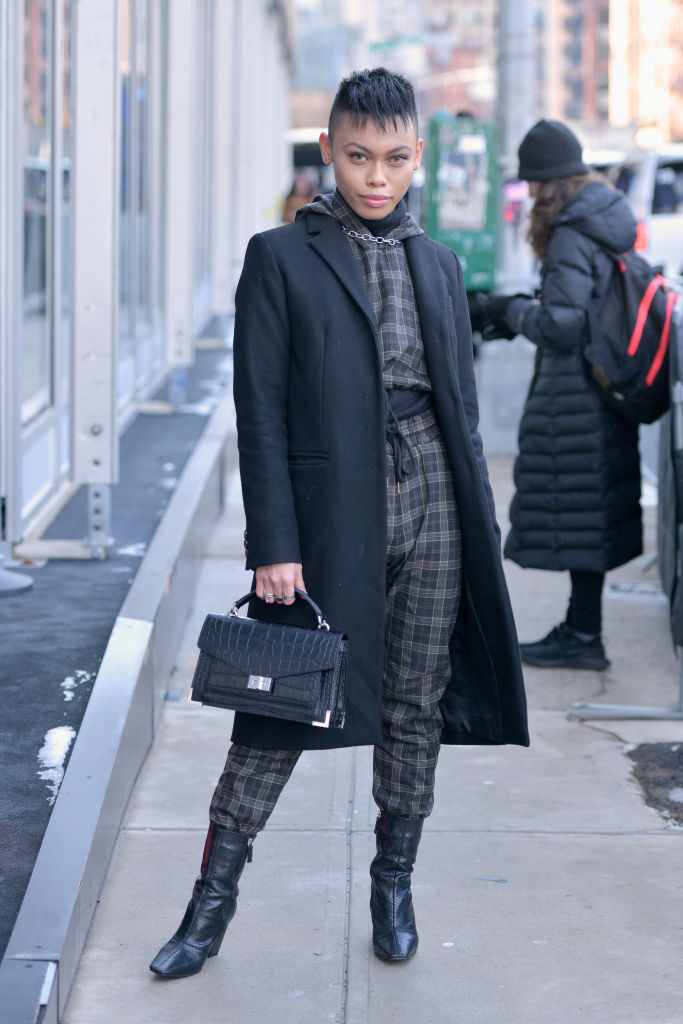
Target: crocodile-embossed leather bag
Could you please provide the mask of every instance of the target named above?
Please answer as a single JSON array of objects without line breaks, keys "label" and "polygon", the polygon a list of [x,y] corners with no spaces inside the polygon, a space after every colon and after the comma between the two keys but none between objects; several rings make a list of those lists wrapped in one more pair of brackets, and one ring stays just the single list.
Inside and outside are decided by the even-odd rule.
[{"label": "crocodile-embossed leather bag", "polygon": [[192,683],[190,700],[207,705],[326,727],[342,728],[345,716],[345,693],[348,641],[345,634],[332,631],[315,602],[303,591],[297,589],[297,594],[308,602],[318,620],[317,630],[264,622],[238,616],[238,609],[256,596],[254,591],[236,601],[228,615],[210,614],[206,616],[198,641],[200,652]]}]

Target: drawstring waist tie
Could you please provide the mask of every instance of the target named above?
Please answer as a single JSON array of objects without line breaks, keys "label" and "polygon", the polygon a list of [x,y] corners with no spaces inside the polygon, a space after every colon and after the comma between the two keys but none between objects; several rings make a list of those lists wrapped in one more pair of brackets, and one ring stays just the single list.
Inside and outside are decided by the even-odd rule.
[{"label": "drawstring waist tie", "polygon": [[436,420],[431,391],[400,389],[388,389],[386,393],[387,399],[387,413],[386,436],[391,449],[396,479],[399,483],[405,481],[415,468],[415,459],[408,440],[416,425],[422,427],[427,419],[435,424]]}]

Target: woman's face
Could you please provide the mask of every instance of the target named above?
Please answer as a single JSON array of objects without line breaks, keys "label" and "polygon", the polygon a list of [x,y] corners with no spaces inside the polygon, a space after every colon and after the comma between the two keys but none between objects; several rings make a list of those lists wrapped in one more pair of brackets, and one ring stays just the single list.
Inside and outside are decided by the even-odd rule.
[{"label": "woman's face", "polygon": [[541,182],[531,181],[529,183],[529,196],[533,198],[537,197],[540,187]]},{"label": "woman's face", "polygon": [[413,173],[420,164],[422,152],[422,140],[417,137],[416,127],[411,124],[406,128],[399,121],[397,128],[390,126],[384,132],[370,119],[362,126],[353,124],[348,116],[343,116],[336,125],[332,140],[325,132],[319,137],[324,164],[333,163],[336,183],[341,194],[353,211],[363,219],[383,219],[394,210],[409,188]]}]

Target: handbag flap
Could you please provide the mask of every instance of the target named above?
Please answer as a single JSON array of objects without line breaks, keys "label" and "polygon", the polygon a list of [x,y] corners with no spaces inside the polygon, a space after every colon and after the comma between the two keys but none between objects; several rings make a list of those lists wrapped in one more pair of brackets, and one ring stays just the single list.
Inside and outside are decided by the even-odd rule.
[{"label": "handbag flap", "polygon": [[345,635],[337,632],[280,625],[247,618],[210,614],[206,617],[198,639],[198,646],[201,651],[222,662],[237,673],[276,677],[293,676],[334,669]]}]

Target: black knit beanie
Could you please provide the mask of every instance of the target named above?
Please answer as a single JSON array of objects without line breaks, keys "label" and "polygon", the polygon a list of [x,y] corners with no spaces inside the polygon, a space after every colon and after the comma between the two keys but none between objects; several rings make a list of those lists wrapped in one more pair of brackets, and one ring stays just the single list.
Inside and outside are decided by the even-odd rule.
[{"label": "black knit beanie", "polygon": [[523,180],[532,181],[543,181],[571,175],[589,173],[590,169],[582,160],[582,147],[574,133],[565,125],[557,121],[544,119],[537,122],[526,134],[518,149],[519,163],[518,177]]}]

